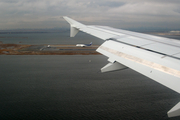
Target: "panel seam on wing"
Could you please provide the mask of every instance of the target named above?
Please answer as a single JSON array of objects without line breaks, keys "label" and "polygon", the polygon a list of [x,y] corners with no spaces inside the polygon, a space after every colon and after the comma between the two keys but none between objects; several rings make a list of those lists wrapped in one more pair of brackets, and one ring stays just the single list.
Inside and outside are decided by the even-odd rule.
[{"label": "panel seam on wing", "polygon": [[123,53],[110,48],[104,46],[100,46],[99,48],[106,51],[118,56],[132,61],[137,63],[142,64],[151,68],[161,71],[166,73],[180,78],[180,71],[164,66],[153,62],[142,59],[134,56]]},{"label": "panel seam on wing", "polygon": [[[110,38],[106,40],[110,40],[114,41],[128,45],[134,47],[142,49],[148,51],[155,53],[160,54],[164,56],[166,56],[177,59],[180,59],[179,57],[176,57],[172,55],[170,55],[156,51],[149,49],[145,48],[142,46],[138,46],[127,43],[113,39]],[[154,44],[156,43],[152,43],[150,44]],[[178,54],[177,52],[176,54]]]},{"label": "panel seam on wing", "polygon": [[[101,31],[103,31],[109,33],[115,34],[118,35],[120,33],[122,34],[131,36],[140,38],[148,40],[155,42],[164,44],[176,47],[178,47],[179,49],[180,45],[173,45],[166,42],[164,42],[156,40],[146,38],[135,35],[129,34],[125,32],[126,33],[121,32],[123,31],[119,32],[115,31],[102,28],[96,27],[98,28],[93,28],[91,29],[96,29],[97,31],[97,29]],[[134,32],[134,34],[144,34],[142,33],[138,33]],[[172,39],[166,38],[163,39],[169,40],[167,39],[171,40]],[[153,35],[146,34],[147,35],[151,36]],[[157,36],[155,36],[155,37],[159,37]],[[172,40],[174,40],[173,38]],[[87,25],[87,27],[88,27],[88,26]],[[128,30],[128,32],[129,32],[129,31]],[[113,32],[114,33],[112,33],[112,32]],[[154,37],[154,36],[153,36],[153,37]]]}]

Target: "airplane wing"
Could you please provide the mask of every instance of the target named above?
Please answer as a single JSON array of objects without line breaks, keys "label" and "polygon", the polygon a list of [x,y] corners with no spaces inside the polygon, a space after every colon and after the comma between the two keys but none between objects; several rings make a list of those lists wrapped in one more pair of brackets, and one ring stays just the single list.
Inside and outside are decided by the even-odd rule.
[{"label": "airplane wing", "polygon": [[[108,57],[109,63],[101,69],[102,72],[106,72],[111,71],[123,69],[128,67],[148,77],[169,88],[179,93],[180,93],[180,41],[174,39],[170,39],[156,36],[139,33],[118,29],[106,26],[95,26],[85,25],[67,17],[63,18],[70,24],[71,32],[70,36],[73,37],[80,31],[84,32],[97,37],[105,41],[96,51]],[[180,102],[167,113],[169,117],[180,116]]]}]

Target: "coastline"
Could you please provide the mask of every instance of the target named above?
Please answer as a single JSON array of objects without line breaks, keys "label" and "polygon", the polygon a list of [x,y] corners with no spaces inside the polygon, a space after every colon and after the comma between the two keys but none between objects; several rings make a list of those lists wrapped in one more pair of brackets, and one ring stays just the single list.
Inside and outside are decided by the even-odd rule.
[{"label": "coastline", "polygon": [[78,47],[74,45],[50,45],[50,47],[47,46],[49,45],[30,45],[14,44],[0,44],[0,55],[100,55],[100,53],[96,52],[96,50],[99,46],[98,45],[94,45],[86,47]]}]

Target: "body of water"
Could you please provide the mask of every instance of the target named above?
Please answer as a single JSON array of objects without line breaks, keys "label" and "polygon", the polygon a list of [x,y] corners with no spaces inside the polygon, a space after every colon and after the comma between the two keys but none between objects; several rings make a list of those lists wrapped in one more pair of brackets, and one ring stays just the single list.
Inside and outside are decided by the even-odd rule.
[{"label": "body of water", "polygon": [[[107,64],[107,58],[101,55],[97,55],[93,56],[89,55],[76,55],[64,56],[56,55],[52,56],[46,55],[37,55],[9,56],[1,55],[0,58],[0,120],[31,119],[58,119],[65,120],[70,119],[74,120],[87,119],[91,120],[98,119],[140,120],[160,120],[169,119],[166,114],[171,108],[180,101],[180,96],[175,92],[134,71],[129,69],[107,73],[101,73],[100,68]],[[69,38],[69,32],[51,32],[49,33],[22,33],[0,34],[0,40],[4,43],[27,44],[67,44],[88,43],[92,42],[95,44],[99,45],[103,43],[103,41],[89,35],[80,32],[75,38]],[[179,39],[179,36],[167,36],[169,37]],[[180,118],[176,117],[170,120],[179,120]]]},{"label": "body of water", "polygon": [[[24,44],[32,44],[30,45],[39,44],[75,44],[82,43],[87,44],[91,42],[95,45],[101,45],[104,41],[100,39],[90,35],[86,34],[82,32],[79,32],[75,37],[71,38],[70,35],[70,31],[62,31],[58,32],[0,32],[0,41],[4,43]],[[179,39],[180,41],[180,36],[161,36],[164,37],[175,39]]]},{"label": "body of water", "polygon": [[[92,120],[98,119],[107,120],[111,119],[130,120],[160,120],[169,119],[166,114],[174,105],[180,101],[180,95],[173,91],[130,69],[107,73],[101,73],[100,70],[107,63],[107,58],[101,55],[72,55],[68,56],[60,55],[53,56],[45,55],[37,55],[9,56],[1,55],[0,58],[0,120],[18,120],[23,119],[27,120],[38,119],[47,120],[51,119],[64,120],[83,120],[87,119]],[[175,118],[171,118],[171,120],[179,120],[180,116]]]},{"label": "body of water", "polygon": [[28,32],[30,33],[12,33],[14,32],[7,34],[0,34],[0,41],[4,43],[24,44],[32,44],[30,45],[39,44],[75,44],[82,43],[89,44],[91,42],[96,45],[99,45],[103,43],[103,41],[97,38],[84,33],[80,32],[75,36],[77,37],[71,38],[70,35],[69,31],[65,32],[50,32],[40,33],[38,32],[34,33]]}]

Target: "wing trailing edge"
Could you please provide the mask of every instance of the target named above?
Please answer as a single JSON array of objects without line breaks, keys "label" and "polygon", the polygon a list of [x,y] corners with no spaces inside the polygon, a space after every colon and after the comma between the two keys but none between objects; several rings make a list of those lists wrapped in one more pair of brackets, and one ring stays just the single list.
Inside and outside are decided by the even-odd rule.
[{"label": "wing trailing edge", "polygon": [[75,36],[79,31],[79,30],[72,26],[71,25],[70,32],[70,37],[75,37]]}]

